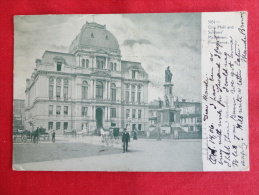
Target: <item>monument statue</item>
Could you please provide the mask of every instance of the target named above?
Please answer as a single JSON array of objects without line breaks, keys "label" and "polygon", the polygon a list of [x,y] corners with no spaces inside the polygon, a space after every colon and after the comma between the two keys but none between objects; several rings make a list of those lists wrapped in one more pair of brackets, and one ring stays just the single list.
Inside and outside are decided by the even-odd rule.
[{"label": "monument statue", "polygon": [[160,98],[158,98],[159,104],[159,108],[162,108],[162,102]]},{"label": "monument statue", "polygon": [[171,67],[169,65],[165,71],[165,82],[171,82],[173,74],[172,76],[172,74],[169,68]]},{"label": "monument statue", "polygon": [[169,101],[167,96],[165,97],[166,101],[166,107],[169,107]]}]

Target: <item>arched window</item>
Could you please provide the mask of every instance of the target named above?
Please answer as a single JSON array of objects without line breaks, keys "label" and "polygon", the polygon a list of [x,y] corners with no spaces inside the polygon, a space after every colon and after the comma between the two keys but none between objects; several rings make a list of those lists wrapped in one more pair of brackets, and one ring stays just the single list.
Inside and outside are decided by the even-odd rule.
[{"label": "arched window", "polygon": [[110,66],[110,70],[113,71],[113,63],[111,61]]},{"label": "arched window", "polygon": [[83,81],[82,86],[82,99],[87,99],[88,95],[88,85],[87,81]]},{"label": "arched window", "polygon": [[103,86],[102,82],[98,81],[96,83],[96,99],[103,99]]},{"label": "arched window", "polygon": [[114,63],[113,69],[115,72],[117,68],[117,64],[115,63]]},{"label": "arched window", "polygon": [[89,68],[89,61],[90,60],[86,59],[86,68]]},{"label": "arched window", "polygon": [[82,59],[82,67],[85,68],[85,59]]},{"label": "arched window", "polygon": [[111,99],[112,101],[116,101],[116,86],[113,82],[113,84],[111,84]]}]

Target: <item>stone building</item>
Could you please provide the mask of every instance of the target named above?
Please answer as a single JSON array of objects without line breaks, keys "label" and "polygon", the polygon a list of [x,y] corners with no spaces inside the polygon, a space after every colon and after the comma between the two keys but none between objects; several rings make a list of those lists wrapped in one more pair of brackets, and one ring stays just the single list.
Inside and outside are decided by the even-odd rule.
[{"label": "stone building", "polygon": [[200,102],[188,102],[184,99],[180,102],[176,101],[177,106],[181,109],[180,115],[181,125],[182,129],[187,132],[201,132],[202,130],[202,123],[201,119],[202,113],[202,106]]},{"label": "stone building", "polygon": [[[183,98],[180,102],[178,99],[174,101],[175,108],[179,111],[179,123],[181,130],[185,131],[186,132],[201,132],[202,130],[202,123],[201,119],[202,113],[201,114],[202,110],[201,111],[202,106],[200,102],[188,102],[184,99]],[[159,101],[155,100],[149,104],[149,126],[154,128],[158,126],[158,121],[159,111],[162,109],[159,109]]]},{"label": "stone building", "polygon": [[13,129],[15,130],[19,129],[23,129],[25,127],[23,126],[24,120],[24,112],[25,104],[25,100],[21,99],[14,99],[13,106]]},{"label": "stone building", "polygon": [[74,129],[79,131],[86,127],[89,130],[94,130],[101,127],[106,128],[113,126],[124,128],[128,123],[132,129],[145,130],[148,128],[148,75],[141,65],[141,63],[121,60],[122,56],[118,42],[115,36],[107,30],[105,25],[101,25],[94,22],[90,23],[86,22],[82,27],[80,32],[71,43],[68,54],[54,51],[45,51],[41,59],[36,59],[36,65],[30,79],[26,79],[26,102],[25,100],[26,124],[27,128],[31,128],[42,127],[47,129],[66,130]]}]

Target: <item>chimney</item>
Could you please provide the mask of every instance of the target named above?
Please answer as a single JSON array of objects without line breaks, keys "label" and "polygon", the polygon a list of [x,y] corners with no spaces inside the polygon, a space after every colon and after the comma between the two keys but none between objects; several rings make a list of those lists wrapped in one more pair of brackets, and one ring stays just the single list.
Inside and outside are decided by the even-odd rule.
[{"label": "chimney", "polygon": [[26,87],[28,87],[30,83],[30,79],[26,79]]},{"label": "chimney", "polygon": [[39,66],[41,64],[41,60],[40,59],[36,59],[36,66]]}]

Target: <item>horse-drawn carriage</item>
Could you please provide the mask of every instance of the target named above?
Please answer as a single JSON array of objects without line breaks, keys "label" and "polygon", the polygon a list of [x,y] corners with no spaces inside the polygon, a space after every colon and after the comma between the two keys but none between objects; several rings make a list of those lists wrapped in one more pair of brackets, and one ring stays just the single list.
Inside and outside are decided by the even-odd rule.
[{"label": "horse-drawn carriage", "polygon": [[16,129],[18,130],[14,130],[13,135],[13,141],[16,142],[20,140],[20,141],[24,143],[27,142],[28,139],[31,139],[31,132],[27,130],[22,130]]},{"label": "horse-drawn carriage", "polygon": [[74,130],[69,131],[71,130],[65,130],[63,133],[64,136],[67,137],[71,136],[72,137],[76,137],[77,136],[77,132],[78,131]]},{"label": "horse-drawn carriage", "polygon": [[120,139],[120,135],[119,128],[113,127],[109,128],[111,129],[105,130],[101,128],[100,130],[101,136],[101,141],[107,144],[107,145],[111,144],[115,143],[114,142],[118,144]]},{"label": "horse-drawn carriage", "polygon": [[37,129],[33,131],[25,130],[14,130],[13,135],[13,141],[16,142],[20,140],[20,141],[24,143],[28,141],[28,140],[36,142],[41,139],[43,138],[43,140],[49,140],[49,133],[45,131],[47,130],[43,128],[37,128]]}]

